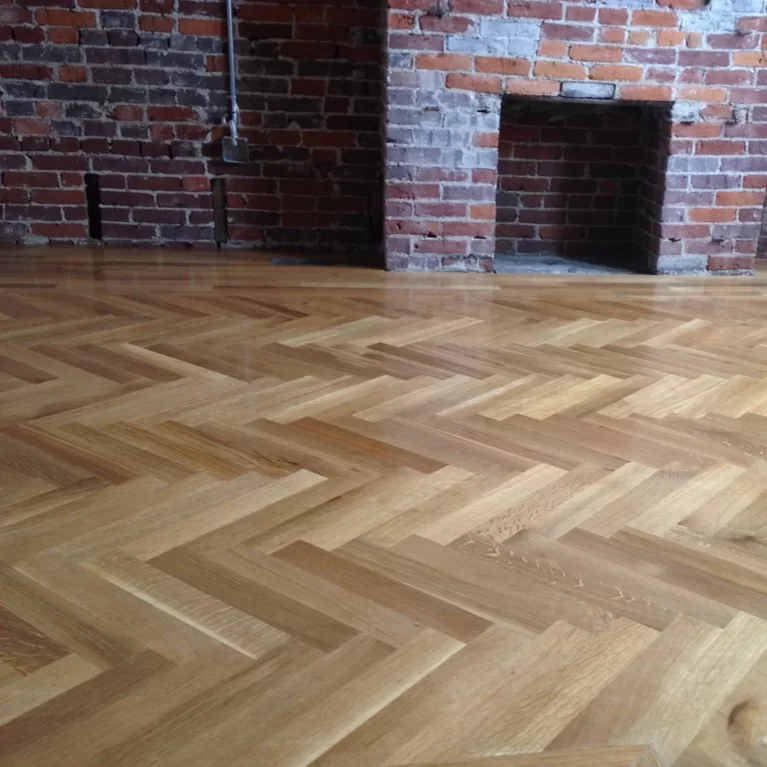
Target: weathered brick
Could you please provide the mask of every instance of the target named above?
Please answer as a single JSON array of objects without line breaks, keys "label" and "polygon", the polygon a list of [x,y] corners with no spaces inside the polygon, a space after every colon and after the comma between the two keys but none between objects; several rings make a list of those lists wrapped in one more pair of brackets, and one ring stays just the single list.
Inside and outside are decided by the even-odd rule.
[{"label": "weathered brick", "polygon": [[49,43],[57,45],[76,45],[79,41],[79,34],[77,29],[69,27],[53,28],[49,27],[45,31],[46,38]]},{"label": "weathered brick", "polygon": [[93,12],[87,11],[78,11],[50,8],[38,9],[35,13],[35,21],[42,26],[71,27],[79,28],[96,26],[96,16]]},{"label": "weathered brick", "polygon": [[736,220],[736,211],[726,208],[711,208],[692,208],[689,212],[689,220],[695,222],[721,223]]},{"label": "weathered brick", "polygon": [[569,54],[570,58],[577,61],[594,62],[603,62],[616,63],[622,60],[623,53],[622,48],[605,45],[571,45],[569,49]]},{"label": "weathered brick", "polygon": [[23,44],[30,44],[43,42],[45,38],[45,34],[42,28],[38,27],[15,27],[11,29],[13,39],[17,42]]},{"label": "weathered brick", "polygon": [[656,64],[669,66],[674,65],[677,61],[677,51],[666,48],[650,48],[646,49],[638,48],[630,48],[625,50],[624,58],[626,62],[643,64]]},{"label": "weathered brick", "polygon": [[142,107],[127,105],[118,105],[112,110],[111,115],[114,119],[122,121],[138,121],[143,119],[144,115],[144,111]]},{"label": "weathered brick", "polygon": [[671,89],[667,87],[657,86],[629,85],[621,86],[620,93],[621,98],[628,100],[645,101],[670,101],[672,93]]},{"label": "weathered brick", "polygon": [[661,11],[637,10],[632,13],[631,22],[632,26],[649,27],[676,27],[678,22],[676,14],[670,11]]},{"label": "weathered brick", "polygon": [[194,112],[191,107],[171,106],[155,106],[153,105],[148,107],[147,112],[148,119],[152,121],[158,121],[177,122],[188,121],[194,118]]},{"label": "weathered brick", "polygon": [[702,122],[698,123],[673,125],[672,135],[688,138],[713,138],[721,136],[723,131],[723,125],[720,123],[708,123]]},{"label": "weathered brick", "polygon": [[174,20],[163,16],[147,15],[139,17],[139,29],[146,32],[169,33],[173,30]]},{"label": "weathered brick", "polygon": [[16,135],[47,135],[50,129],[49,123],[44,120],[32,119],[17,119],[13,121],[13,130]]},{"label": "weathered brick", "polygon": [[544,39],[553,40],[578,41],[590,41],[594,39],[594,31],[591,27],[545,22],[541,28],[541,35]]},{"label": "weathered brick", "polygon": [[15,64],[0,64],[0,79],[40,80],[46,80],[50,79],[52,71],[50,67],[41,65],[13,63]]},{"label": "weathered brick", "polygon": [[121,10],[134,9],[137,4],[136,0],[78,0],[78,2],[82,7],[95,9],[112,10]]},{"label": "weathered brick", "polygon": [[456,13],[463,13],[483,15],[500,15],[504,9],[504,4],[503,0],[452,0],[452,10]]},{"label": "weathered brick", "polygon": [[462,74],[451,72],[446,76],[446,87],[474,91],[485,93],[496,93],[500,92],[501,82],[501,77],[486,75],[476,75]]},{"label": "weathered brick", "polygon": [[73,223],[35,223],[31,225],[31,230],[33,234],[59,239],[79,239],[87,236],[87,230],[85,224]]},{"label": "weathered brick", "polygon": [[32,14],[30,10],[17,5],[5,5],[0,8],[0,24],[28,24],[32,22]]},{"label": "weathered brick", "polygon": [[534,66],[533,72],[535,76],[547,78],[553,78],[573,80],[586,79],[588,74],[587,70],[583,65],[560,62],[539,61]]},{"label": "weathered brick", "polygon": [[764,52],[750,51],[736,51],[732,57],[734,66],[743,67],[767,67],[767,56]]},{"label": "weathered brick", "polygon": [[660,46],[671,46],[676,47],[685,44],[686,38],[686,34],[682,31],[676,30],[664,29],[657,32],[657,44]]},{"label": "weathered brick", "polygon": [[225,33],[225,26],[223,20],[211,19],[201,19],[181,18],[178,22],[178,32],[183,35],[222,37]]},{"label": "weathered brick", "polygon": [[716,199],[716,204],[722,206],[734,207],[757,206],[761,206],[764,201],[764,192],[730,191],[717,192]]},{"label": "weathered brick", "polygon": [[620,44],[624,43],[626,38],[626,31],[622,29],[609,27],[600,30],[598,37],[599,42],[605,43]]},{"label": "weathered brick", "polygon": [[563,41],[556,41],[542,40],[539,44],[537,55],[543,58],[563,58],[567,52],[567,43]]},{"label": "weathered brick", "polygon": [[494,57],[476,57],[475,64],[476,71],[480,73],[505,75],[524,76],[530,73],[530,62],[525,60],[508,58]]},{"label": "weathered brick", "polygon": [[[466,55],[452,54],[432,55],[422,54],[415,57],[415,64],[416,68],[421,69],[457,71],[470,70],[472,65],[472,58]],[[484,71],[479,69],[477,71]]]},{"label": "weathered brick", "polygon": [[711,70],[706,72],[705,77],[705,83],[708,85],[746,85],[753,84],[755,72],[744,70]]},{"label": "weathered brick", "polygon": [[628,21],[628,11],[617,8],[603,8],[599,10],[598,16],[598,20],[600,24],[620,26],[625,26]]},{"label": "weathered brick", "polygon": [[646,30],[630,30],[628,37],[628,41],[630,45],[642,46],[647,44],[651,38],[651,33]]},{"label": "weathered brick", "polygon": [[714,103],[723,102],[727,99],[728,93],[727,89],[721,88],[693,87],[682,87],[678,92],[681,99],[688,101],[698,101],[708,103]]},{"label": "weathered brick", "polygon": [[719,156],[730,155],[742,155],[745,150],[745,144],[740,141],[714,140],[700,140],[695,147],[695,153],[702,155],[715,155]]},{"label": "weathered brick", "polygon": [[739,255],[721,256],[723,255],[713,256],[709,256],[707,263],[708,270],[712,272],[725,271],[750,272],[754,266],[754,258],[746,255],[738,254]]},{"label": "weathered brick", "polygon": [[639,82],[642,77],[642,70],[640,66],[598,64],[590,68],[589,73],[589,78],[593,80],[601,80],[633,82]]},{"label": "weathered brick", "polygon": [[727,67],[730,62],[730,53],[719,51],[699,51],[683,50],[678,52],[678,63],[682,66],[717,67]]},{"label": "weathered brick", "polygon": [[562,97],[570,98],[613,99],[615,92],[615,85],[611,83],[577,82],[570,83],[566,82],[562,83],[561,92]]}]

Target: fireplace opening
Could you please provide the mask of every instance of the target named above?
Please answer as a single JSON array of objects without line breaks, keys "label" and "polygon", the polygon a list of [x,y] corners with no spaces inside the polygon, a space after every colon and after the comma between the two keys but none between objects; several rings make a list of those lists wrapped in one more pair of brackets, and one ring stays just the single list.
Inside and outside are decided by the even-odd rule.
[{"label": "fireplace opening", "polygon": [[595,103],[570,101],[509,99],[503,103],[500,129],[496,224],[496,272],[554,273],[649,272],[658,259],[660,243],[660,223],[670,139],[670,104],[653,105],[622,102]]}]

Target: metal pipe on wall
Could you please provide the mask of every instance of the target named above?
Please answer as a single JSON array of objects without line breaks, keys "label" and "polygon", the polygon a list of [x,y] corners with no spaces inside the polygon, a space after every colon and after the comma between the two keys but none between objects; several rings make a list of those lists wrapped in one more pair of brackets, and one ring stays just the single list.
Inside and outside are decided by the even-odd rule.
[{"label": "metal pipe on wall", "polygon": [[239,137],[239,108],[237,92],[237,81],[235,51],[234,18],[233,0],[226,0],[226,9],[228,48],[228,65],[230,108],[228,124],[230,135],[222,140],[222,159],[228,163],[247,163],[249,158],[249,148],[247,140]]}]

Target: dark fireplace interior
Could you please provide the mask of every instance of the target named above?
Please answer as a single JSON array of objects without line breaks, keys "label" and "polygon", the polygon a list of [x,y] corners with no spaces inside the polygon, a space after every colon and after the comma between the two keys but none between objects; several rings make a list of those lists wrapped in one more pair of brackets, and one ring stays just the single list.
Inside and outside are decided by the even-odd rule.
[{"label": "dark fireplace interior", "polygon": [[668,156],[670,104],[652,105],[615,102],[599,103],[509,99],[503,103],[500,133],[496,236],[496,267],[498,271],[569,272],[611,269],[644,272],[659,246],[659,213],[663,205],[665,168]]}]

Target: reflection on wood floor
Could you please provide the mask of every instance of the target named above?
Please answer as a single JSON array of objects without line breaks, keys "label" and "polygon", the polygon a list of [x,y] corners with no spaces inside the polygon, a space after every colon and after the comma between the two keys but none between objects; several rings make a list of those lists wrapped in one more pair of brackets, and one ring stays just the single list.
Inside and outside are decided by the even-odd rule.
[{"label": "reflection on wood floor", "polygon": [[767,278],[590,278],[457,275],[394,275],[359,269],[275,268],[249,255],[28,249],[0,255],[0,761],[4,767],[368,767],[459,764],[470,767],[755,767],[767,762]]}]

